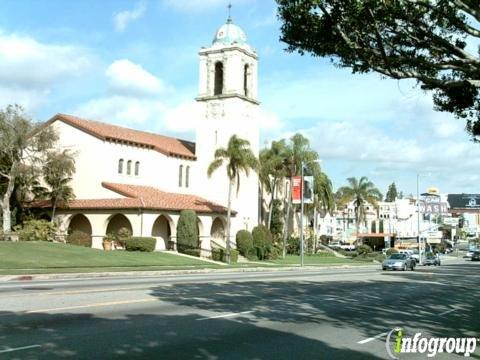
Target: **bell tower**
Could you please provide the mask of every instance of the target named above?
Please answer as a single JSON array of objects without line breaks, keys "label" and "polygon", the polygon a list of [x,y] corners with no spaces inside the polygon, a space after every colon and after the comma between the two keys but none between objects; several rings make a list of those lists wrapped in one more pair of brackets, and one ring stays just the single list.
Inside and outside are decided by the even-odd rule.
[{"label": "bell tower", "polygon": [[[207,198],[224,205],[227,201],[228,183],[225,169],[219,169],[209,180],[206,175],[209,164],[213,161],[215,150],[220,147],[226,148],[230,138],[234,135],[249,141],[251,150],[258,156],[259,148],[259,128],[258,119],[259,105],[257,89],[257,77],[258,57],[255,50],[248,44],[245,33],[239,26],[235,25],[230,17],[216,32],[210,47],[202,47],[199,52],[199,88],[196,100],[201,107],[203,116],[198,120],[196,132],[196,153],[200,178],[204,175],[207,186],[198,191]],[[232,220],[232,237],[240,229],[250,229],[258,223],[258,175],[251,171],[248,177],[243,173],[240,182],[240,189],[238,195],[234,194],[232,201],[232,208],[237,214]]]}]

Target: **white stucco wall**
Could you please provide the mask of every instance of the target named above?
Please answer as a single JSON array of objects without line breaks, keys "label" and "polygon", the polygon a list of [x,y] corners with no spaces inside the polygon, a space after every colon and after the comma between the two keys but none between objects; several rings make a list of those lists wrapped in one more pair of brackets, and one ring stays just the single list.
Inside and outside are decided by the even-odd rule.
[{"label": "white stucco wall", "polygon": [[[169,157],[157,151],[138,147],[104,141],[82,131],[61,121],[56,121],[53,125],[59,135],[59,147],[69,149],[75,152],[76,172],[73,178],[72,185],[77,199],[116,198],[122,196],[102,187],[101,182],[107,182],[152,186],[170,192],[193,194],[193,186],[195,182],[195,161]],[[190,165],[190,171],[189,188],[185,187],[185,168]],[[178,179],[179,167],[182,163],[184,170],[182,185],[180,188]],[[119,159],[124,159],[124,166],[122,175],[118,173],[118,165]],[[131,175],[126,175],[127,161],[132,160]],[[138,160],[140,164],[139,176],[135,176],[135,164]]]}]

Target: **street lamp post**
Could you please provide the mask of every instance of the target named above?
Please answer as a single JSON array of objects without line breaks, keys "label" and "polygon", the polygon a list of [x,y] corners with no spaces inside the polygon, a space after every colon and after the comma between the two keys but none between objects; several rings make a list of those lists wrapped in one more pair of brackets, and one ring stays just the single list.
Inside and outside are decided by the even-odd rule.
[{"label": "street lamp post", "polygon": [[417,242],[419,249],[419,264],[422,264],[422,253],[421,246],[420,227],[420,208],[419,189],[419,179],[420,175],[421,174],[417,173],[417,181],[416,185],[417,195]]},{"label": "street lamp post", "polygon": [[300,227],[300,243],[301,261],[301,265],[303,268],[304,264],[304,233],[303,224],[304,204],[304,165],[302,160],[301,167],[301,206]]}]

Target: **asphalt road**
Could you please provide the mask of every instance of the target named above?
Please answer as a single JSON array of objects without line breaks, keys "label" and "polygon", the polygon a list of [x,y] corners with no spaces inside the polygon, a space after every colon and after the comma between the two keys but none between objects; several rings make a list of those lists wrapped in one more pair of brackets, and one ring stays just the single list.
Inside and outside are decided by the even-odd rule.
[{"label": "asphalt road", "polygon": [[[148,277],[128,277],[6,282],[0,282],[0,359],[108,359],[112,358],[181,359],[389,359],[385,345],[386,333],[398,326],[409,336],[419,332],[426,337],[480,337],[480,262],[443,262],[441,267],[419,268],[413,272],[383,272],[377,268],[325,269],[310,271],[278,271],[255,273],[220,273]],[[425,359],[426,355],[399,354],[398,358]],[[461,358],[457,355],[444,353],[434,357],[441,359]],[[480,359],[480,348],[471,357]]]}]

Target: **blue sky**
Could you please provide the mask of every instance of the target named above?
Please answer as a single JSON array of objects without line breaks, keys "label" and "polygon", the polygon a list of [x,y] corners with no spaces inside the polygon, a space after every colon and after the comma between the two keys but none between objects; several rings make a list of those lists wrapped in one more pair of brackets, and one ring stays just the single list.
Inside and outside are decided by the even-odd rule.
[{"label": "blue sky", "polygon": [[[201,46],[209,45],[217,28],[226,21],[228,0],[151,0],[139,1],[111,0],[53,1],[1,0],[0,5],[0,107],[12,102],[22,104],[32,117],[39,120],[46,120],[58,112],[62,112],[193,140],[194,104],[198,82],[198,51]],[[413,82],[385,80],[374,74],[353,76],[348,69],[335,68],[328,60],[284,52],[285,44],[279,43],[280,25],[275,15],[275,2],[270,0],[235,0],[231,14],[235,23],[243,28],[251,45],[256,48],[260,57],[259,74],[259,96],[262,103],[262,143],[301,132],[308,137],[320,156],[322,167],[333,181],[335,189],[344,184],[347,177],[366,175],[385,193],[389,183],[395,181],[398,189],[407,194],[416,192],[416,172],[424,174],[421,178],[421,190],[434,185],[443,193],[478,192],[480,160],[480,145],[473,144],[463,130],[464,123],[450,115],[433,111],[430,95],[422,92]]]}]

